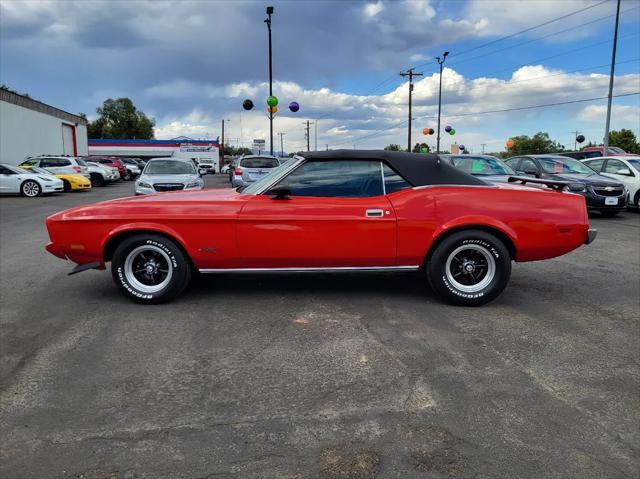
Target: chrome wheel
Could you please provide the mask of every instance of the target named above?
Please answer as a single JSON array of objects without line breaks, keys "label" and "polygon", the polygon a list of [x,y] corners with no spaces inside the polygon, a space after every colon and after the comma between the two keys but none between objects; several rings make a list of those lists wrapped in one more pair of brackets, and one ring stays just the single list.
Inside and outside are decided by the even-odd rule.
[{"label": "chrome wheel", "polygon": [[143,245],[134,249],[127,255],[124,266],[124,271],[126,279],[134,288],[143,293],[155,293],[160,291],[168,285],[173,275],[174,269],[173,264],[167,253],[159,247],[152,245]]},{"label": "chrome wheel", "polygon": [[451,252],[447,258],[445,272],[447,280],[457,289],[466,293],[473,293],[481,291],[485,288],[493,281],[496,271],[496,264],[495,259],[491,252],[483,246],[475,244],[467,244],[458,247]]},{"label": "chrome wheel", "polygon": [[41,191],[39,184],[34,181],[28,181],[23,184],[22,188],[22,192],[25,196],[30,197],[35,197],[39,195]]}]

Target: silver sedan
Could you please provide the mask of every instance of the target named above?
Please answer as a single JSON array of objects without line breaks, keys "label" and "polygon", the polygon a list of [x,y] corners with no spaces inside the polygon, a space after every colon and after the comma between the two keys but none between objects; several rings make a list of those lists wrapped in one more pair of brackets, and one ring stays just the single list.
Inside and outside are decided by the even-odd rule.
[{"label": "silver sedan", "polygon": [[150,194],[158,192],[185,190],[199,190],[204,188],[204,182],[201,176],[203,172],[198,172],[193,163],[189,160],[184,160],[168,158],[154,158],[148,161],[140,176],[136,179],[135,186],[135,194],[138,195]]}]

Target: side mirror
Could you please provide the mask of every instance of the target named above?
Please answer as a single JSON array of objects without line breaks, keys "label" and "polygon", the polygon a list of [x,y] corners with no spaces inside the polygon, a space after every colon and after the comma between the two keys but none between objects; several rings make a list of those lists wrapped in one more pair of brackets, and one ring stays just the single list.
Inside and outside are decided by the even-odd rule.
[{"label": "side mirror", "polygon": [[206,175],[207,174],[207,170],[203,168],[200,168],[199,171],[199,175],[202,176]]},{"label": "side mirror", "polygon": [[524,170],[524,174],[526,175],[535,176],[537,177],[537,170],[533,168],[528,168]]},{"label": "side mirror", "polygon": [[270,194],[272,194],[274,200],[287,200],[291,199],[291,191],[289,188],[282,186],[276,186],[270,190]]},{"label": "side mirror", "polygon": [[626,168],[624,168],[619,170],[615,173],[619,175],[632,176],[630,169]]}]

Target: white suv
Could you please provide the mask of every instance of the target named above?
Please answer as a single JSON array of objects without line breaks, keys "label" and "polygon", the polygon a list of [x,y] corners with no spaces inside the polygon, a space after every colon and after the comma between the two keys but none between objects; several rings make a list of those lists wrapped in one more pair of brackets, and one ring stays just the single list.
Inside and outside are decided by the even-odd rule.
[{"label": "white suv", "polygon": [[25,168],[29,168],[33,166],[44,168],[54,173],[68,173],[70,168],[76,172],[90,179],[89,171],[85,161],[77,157],[69,156],[55,156],[44,155],[36,157],[30,157],[18,166]]},{"label": "white suv", "polygon": [[96,187],[105,186],[109,182],[113,182],[119,180],[120,176],[117,170],[108,166],[92,162],[86,162],[88,169],[92,186]]}]

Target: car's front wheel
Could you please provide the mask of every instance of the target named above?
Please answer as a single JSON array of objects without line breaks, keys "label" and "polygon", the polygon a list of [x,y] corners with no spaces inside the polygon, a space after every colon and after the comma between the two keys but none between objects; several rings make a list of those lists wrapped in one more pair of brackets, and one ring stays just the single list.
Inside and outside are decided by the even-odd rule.
[{"label": "car's front wheel", "polygon": [[42,194],[42,189],[40,185],[36,181],[32,180],[28,180],[22,183],[20,192],[23,196],[28,197],[36,197]]},{"label": "car's front wheel", "polygon": [[492,234],[479,230],[465,230],[453,234],[438,244],[428,260],[426,267],[428,280],[435,292],[448,302],[456,305],[477,306],[485,304],[496,298],[505,288],[510,277],[511,269],[511,259],[508,249],[502,241]]},{"label": "car's front wheel", "polygon": [[189,283],[191,275],[191,265],[187,256],[173,241],[163,236],[150,234],[145,236],[141,234],[125,239],[116,249],[113,255],[111,268],[113,279],[125,295],[137,302],[148,304],[155,304],[170,301],[180,294]]}]

